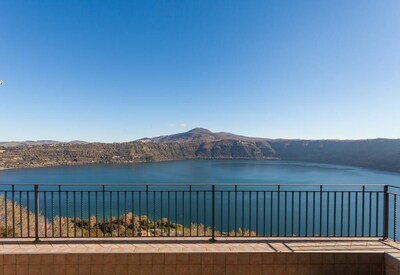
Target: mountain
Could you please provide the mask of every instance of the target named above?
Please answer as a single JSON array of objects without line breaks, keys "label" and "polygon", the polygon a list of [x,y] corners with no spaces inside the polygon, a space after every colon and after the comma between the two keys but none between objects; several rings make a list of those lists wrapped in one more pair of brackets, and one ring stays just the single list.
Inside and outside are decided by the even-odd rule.
[{"label": "mountain", "polygon": [[201,128],[196,128],[187,132],[172,135],[140,139],[135,141],[122,143],[86,143],[78,141],[66,143],[50,141],[23,142],[19,144],[13,143],[0,144],[0,168],[14,168],[73,165],[96,163],[130,163],[156,161],[198,159],[255,159],[259,160],[274,159],[314,162],[358,166],[396,172],[400,172],[400,139],[339,140],[292,140],[259,138],[247,137],[224,132],[214,132]]},{"label": "mountain", "polygon": [[178,142],[176,143],[187,142],[212,142],[224,140],[230,140],[253,141],[261,141],[267,139],[256,138],[252,138],[233,134],[224,132],[211,132],[210,130],[202,128],[195,128],[187,132],[151,138],[145,138],[138,141],[144,141],[148,142],[148,141],[160,143],[171,143]]}]

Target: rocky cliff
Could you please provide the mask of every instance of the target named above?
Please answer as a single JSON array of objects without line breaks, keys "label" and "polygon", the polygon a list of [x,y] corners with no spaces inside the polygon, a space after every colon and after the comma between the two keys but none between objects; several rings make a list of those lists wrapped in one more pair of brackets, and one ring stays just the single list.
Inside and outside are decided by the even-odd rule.
[{"label": "rocky cliff", "polygon": [[104,163],[129,163],[155,161],[197,159],[279,159],[349,165],[365,167],[390,171],[400,172],[400,140],[394,139],[353,140],[349,141],[331,140],[275,140],[240,136],[228,133],[214,133],[205,129],[197,128],[185,133],[153,138],[146,138],[132,142],[107,144],[103,143],[56,143],[38,145],[26,144],[16,146],[0,147],[0,168],[15,168]]}]

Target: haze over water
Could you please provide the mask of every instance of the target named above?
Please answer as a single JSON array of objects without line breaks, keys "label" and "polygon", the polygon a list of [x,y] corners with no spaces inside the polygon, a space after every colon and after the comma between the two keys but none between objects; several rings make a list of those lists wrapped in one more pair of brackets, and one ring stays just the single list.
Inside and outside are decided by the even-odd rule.
[{"label": "haze over water", "polygon": [[195,183],[256,183],[279,184],[385,184],[400,185],[400,174],[382,171],[346,166],[286,161],[225,160],[193,160],[189,161],[174,161],[132,164],[94,165],[59,167],[20,169],[0,171],[0,183],[58,184],[79,183],[96,184],[161,183],[180,183],[184,184]]}]

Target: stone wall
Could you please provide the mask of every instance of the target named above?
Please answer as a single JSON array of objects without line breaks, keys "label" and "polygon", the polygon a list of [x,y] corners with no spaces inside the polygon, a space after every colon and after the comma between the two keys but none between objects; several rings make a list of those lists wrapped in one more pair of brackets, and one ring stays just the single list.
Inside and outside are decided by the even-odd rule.
[{"label": "stone wall", "polygon": [[386,275],[399,275],[400,273],[400,253],[385,253],[385,257],[384,258]]},{"label": "stone wall", "polygon": [[346,253],[342,252],[330,253],[316,252],[312,253],[294,252],[241,252],[236,253],[226,252],[204,252],[198,253],[187,252],[183,253],[114,253],[110,254],[104,253],[64,254],[60,253],[54,254],[41,254],[33,253],[0,255],[0,275],[24,274],[35,275],[66,275],[81,274],[88,275],[115,274],[122,275],[135,274],[167,274],[171,275],[178,274],[225,274],[229,275],[240,274],[248,275],[252,274],[291,275],[314,274],[318,275],[341,274],[358,274],[381,275],[385,274],[385,260],[386,258],[387,275],[398,274],[398,269],[391,268],[394,266],[393,261],[382,253]]}]

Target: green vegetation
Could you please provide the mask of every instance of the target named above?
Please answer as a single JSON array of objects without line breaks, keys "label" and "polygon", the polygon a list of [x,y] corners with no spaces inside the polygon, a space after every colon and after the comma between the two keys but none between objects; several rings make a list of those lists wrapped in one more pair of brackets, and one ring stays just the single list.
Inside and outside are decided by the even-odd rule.
[{"label": "green vegetation", "polygon": [[[88,219],[82,219],[75,217],[55,217],[53,222],[45,219],[43,215],[39,215],[39,236],[42,237],[67,237],[80,236],[87,237],[104,237],[138,237],[155,236],[159,237],[166,236],[212,236],[212,228],[203,225],[192,224],[191,227],[185,227],[181,224],[170,222],[166,217],[155,221],[149,219],[145,215],[139,216],[128,213],[117,218],[115,217],[110,218],[105,221],[97,221],[95,216],[92,216]],[[13,207],[11,201],[5,200],[3,196],[0,196],[0,237],[35,237],[35,215],[17,203]],[[240,228],[236,234],[239,236],[256,236],[255,232],[243,231]],[[235,232],[220,232],[216,231],[215,236],[234,236]]]}]

